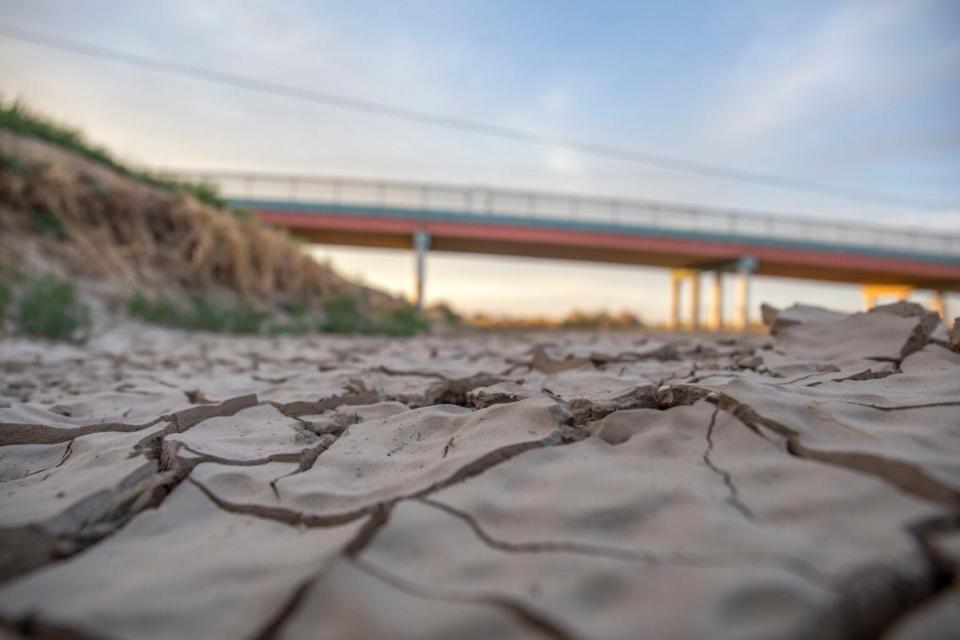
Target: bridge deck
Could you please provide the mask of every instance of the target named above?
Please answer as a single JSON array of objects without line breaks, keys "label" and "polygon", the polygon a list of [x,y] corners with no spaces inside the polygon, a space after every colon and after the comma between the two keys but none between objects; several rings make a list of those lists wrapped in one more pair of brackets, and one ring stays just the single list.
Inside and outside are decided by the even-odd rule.
[{"label": "bridge deck", "polygon": [[929,248],[938,238],[922,250],[844,241],[821,241],[745,233],[646,225],[633,222],[484,213],[450,210],[257,199],[235,199],[231,203],[249,208],[264,222],[288,229],[306,240],[319,243],[410,249],[412,234],[420,229],[431,234],[431,250],[551,258],[683,268],[708,268],[748,256],[757,259],[757,274],[829,281],[863,283],[877,282],[910,284],[916,287],[955,291],[960,290],[960,256],[950,235],[943,239],[944,252]]}]

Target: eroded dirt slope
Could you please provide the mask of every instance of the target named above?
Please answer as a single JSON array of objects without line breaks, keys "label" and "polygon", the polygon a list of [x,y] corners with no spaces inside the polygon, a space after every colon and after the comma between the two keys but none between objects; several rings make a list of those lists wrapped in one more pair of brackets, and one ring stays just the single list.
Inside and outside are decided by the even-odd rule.
[{"label": "eroded dirt slope", "polygon": [[303,250],[302,245],[280,230],[272,229],[250,218],[205,204],[190,195],[153,186],[43,140],[0,130],[0,215],[0,266],[31,272],[53,272],[76,281],[86,290],[100,297],[125,297],[137,291],[160,292],[173,297],[237,297],[264,309],[284,300],[315,304],[338,294],[351,294],[373,310],[396,308],[400,302],[384,292],[354,283],[337,273],[330,265],[319,263]]},{"label": "eroded dirt slope", "polygon": [[77,348],[10,339],[1,345],[0,435],[0,616],[9,631],[33,637],[124,638],[700,638],[948,638],[960,627],[960,592],[953,582],[960,556],[960,360],[939,324],[918,307],[902,304],[850,316],[811,313],[801,308],[770,314],[775,335],[738,337],[549,335],[412,339],[247,339],[179,334],[133,327]]}]

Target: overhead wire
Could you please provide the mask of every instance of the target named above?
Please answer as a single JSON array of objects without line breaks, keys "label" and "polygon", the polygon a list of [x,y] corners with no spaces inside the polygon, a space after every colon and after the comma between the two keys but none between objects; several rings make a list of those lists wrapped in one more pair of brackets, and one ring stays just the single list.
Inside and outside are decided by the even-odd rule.
[{"label": "overhead wire", "polygon": [[160,59],[0,24],[0,37],[80,55],[241,89],[312,102],[342,109],[378,115],[423,124],[541,146],[564,149],[594,156],[634,163],[671,171],[711,178],[882,205],[940,210],[960,210],[960,204],[910,195],[887,193],[866,189],[828,184],[776,175],[745,170],[739,168],[655,154],[588,141],[410,108],[393,104],[286,84],[173,61]]}]

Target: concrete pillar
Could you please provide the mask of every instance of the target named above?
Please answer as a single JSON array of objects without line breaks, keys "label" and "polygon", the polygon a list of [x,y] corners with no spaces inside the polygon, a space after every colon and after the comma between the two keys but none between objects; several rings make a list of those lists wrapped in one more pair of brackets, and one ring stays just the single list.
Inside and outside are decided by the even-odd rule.
[{"label": "concrete pillar", "polygon": [[947,313],[945,296],[943,291],[937,290],[934,293],[931,305],[932,310],[940,314],[941,318],[945,320],[948,318]]},{"label": "concrete pillar", "polygon": [[742,331],[747,331],[749,327],[750,293],[750,273],[743,271],[738,274],[737,301],[737,326]]},{"label": "concrete pillar", "polygon": [[680,328],[680,314],[682,287],[682,277],[675,271],[671,273],[671,291],[670,312],[668,324],[670,331],[678,331]]},{"label": "concrete pillar", "polygon": [[418,311],[422,311],[424,303],[426,256],[430,243],[430,237],[429,233],[423,230],[416,230],[413,236],[413,246],[415,253],[416,268],[415,269],[415,304]]},{"label": "concrete pillar", "polygon": [[716,331],[723,331],[723,274],[719,270],[714,272],[714,279],[712,289],[712,294],[711,319],[710,328]]},{"label": "concrete pillar", "polygon": [[691,284],[690,288],[691,296],[691,318],[690,327],[692,331],[697,331],[700,327],[700,276],[699,272],[694,271],[689,274]]},{"label": "concrete pillar", "polygon": [[737,264],[738,277],[737,290],[737,326],[741,331],[745,331],[749,330],[750,324],[750,310],[751,306],[750,295],[751,275],[757,269],[758,261],[753,256],[748,256],[740,259]]}]

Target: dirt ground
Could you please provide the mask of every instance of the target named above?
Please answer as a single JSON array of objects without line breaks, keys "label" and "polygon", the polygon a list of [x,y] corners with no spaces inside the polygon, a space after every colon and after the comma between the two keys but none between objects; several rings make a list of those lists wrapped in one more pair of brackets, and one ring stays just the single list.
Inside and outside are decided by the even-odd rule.
[{"label": "dirt ground", "polygon": [[568,333],[426,337],[403,340],[372,338],[245,338],[186,334],[129,324],[77,346],[9,338],[0,343],[0,613],[6,633],[30,637],[159,638],[955,638],[960,625],[960,588],[953,582],[960,554],[960,355],[951,349],[944,325],[915,305],[900,304],[850,316],[801,307],[767,315],[775,335],[707,336]]}]

